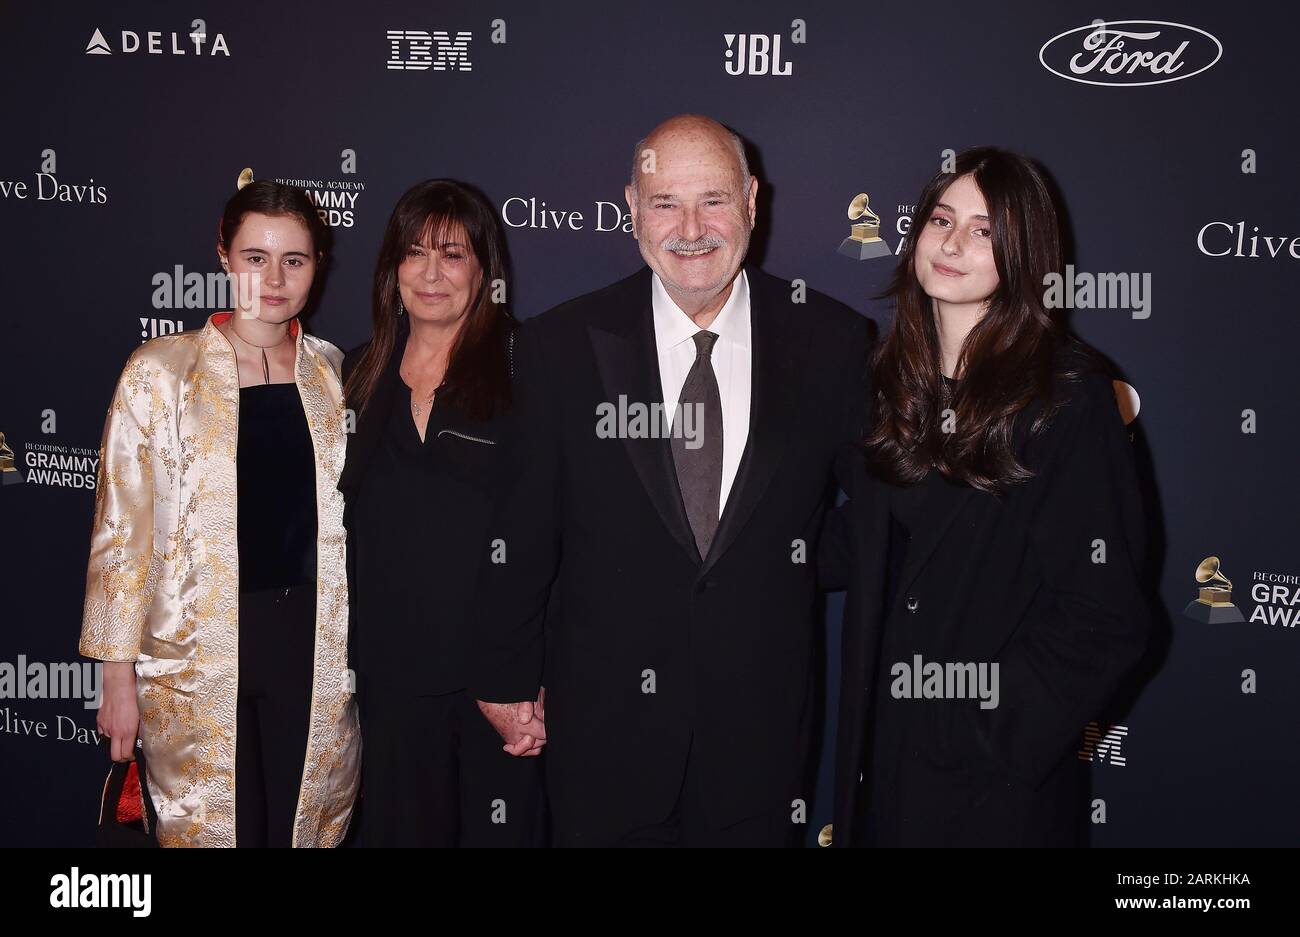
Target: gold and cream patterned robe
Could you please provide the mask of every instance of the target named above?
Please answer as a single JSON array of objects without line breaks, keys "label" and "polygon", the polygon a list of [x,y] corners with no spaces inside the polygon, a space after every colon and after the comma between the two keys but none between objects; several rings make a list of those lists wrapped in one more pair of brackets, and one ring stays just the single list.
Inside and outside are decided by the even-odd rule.
[{"label": "gold and cream patterned robe", "polygon": [[[82,655],[106,661],[134,661],[149,790],[158,813],[158,839],[163,846],[235,846],[235,772],[238,675],[238,582],[236,453],[238,437],[239,379],[234,349],[215,325],[232,315],[218,312],[200,330],[160,337],[143,344],[129,357],[109,409],[102,442],[80,649]],[[307,749],[292,837],[294,846],[334,847],[346,833],[358,787],[361,744],[347,666],[348,605],[342,494],[335,488],[345,456],[339,350],[291,322],[296,344],[295,376],[315,448],[318,533],[315,661]]]}]

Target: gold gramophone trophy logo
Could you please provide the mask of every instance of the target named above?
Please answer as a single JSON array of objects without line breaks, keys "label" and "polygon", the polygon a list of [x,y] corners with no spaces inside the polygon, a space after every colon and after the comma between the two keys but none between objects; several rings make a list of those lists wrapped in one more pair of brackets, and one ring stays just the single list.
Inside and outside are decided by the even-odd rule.
[{"label": "gold gramophone trophy logo", "polygon": [[17,470],[16,465],[15,453],[6,441],[4,432],[0,432],[0,486],[7,486],[24,482],[22,474]]},{"label": "gold gramophone trophy logo", "polygon": [[892,250],[880,236],[880,218],[869,208],[869,196],[866,192],[856,195],[848,206],[847,217],[855,223],[851,225],[849,236],[845,238],[838,249],[838,253],[860,261],[892,255]]},{"label": "gold gramophone trophy logo", "polygon": [[1203,560],[1195,570],[1195,579],[1201,586],[1197,599],[1188,604],[1184,611],[1186,616],[1202,623],[1217,624],[1243,622],[1245,618],[1231,601],[1232,582],[1220,571],[1220,559],[1215,555]]}]

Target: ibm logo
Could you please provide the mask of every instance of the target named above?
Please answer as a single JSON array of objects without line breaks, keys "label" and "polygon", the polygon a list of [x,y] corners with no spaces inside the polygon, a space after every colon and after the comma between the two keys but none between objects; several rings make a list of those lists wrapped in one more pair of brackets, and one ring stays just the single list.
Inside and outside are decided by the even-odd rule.
[{"label": "ibm logo", "polygon": [[[388,30],[386,34],[390,44],[390,57],[387,63],[388,70],[426,70],[445,71],[449,70],[472,71],[472,64],[469,57],[469,45],[472,39],[472,33],[468,31],[458,31],[453,41],[447,31],[435,31],[431,33],[420,30]],[[406,45],[406,58],[402,56],[404,41]],[[437,55],[435,59],[433,52],[435,42]]]},{"label": "ibm logo", "polygon": [[1083,747],[1077,754],[1079,760],[1086,762],[1108,763],[1121,768],[1126,765],[1126,760],[1121,751],[1122,739],[1128,735],[1128,728],[1124,726],[1109,726],[1103,735],[1098,722],[1090,722],[1084,729]]},{"label": "ibm logo", "polygon": [[727,74],[734,76],[788,76],[792,74],[792,62],[781,60],[781,34],[723,34],[726,45],[724,68]]}]

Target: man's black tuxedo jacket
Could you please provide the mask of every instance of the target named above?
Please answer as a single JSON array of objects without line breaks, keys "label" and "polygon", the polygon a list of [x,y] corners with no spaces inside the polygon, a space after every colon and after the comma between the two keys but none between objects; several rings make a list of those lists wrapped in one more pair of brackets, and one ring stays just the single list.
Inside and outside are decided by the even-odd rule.
[{"label": "man's black tuxedo jacket", "polygon": [[515,487],[502,504],[492,535],[505,543],[505,562],[488,563],[482,583],[473,688],[479,699],[502,702],[532,700],[546,686],[547,774],[557,828],[573,836],[624,831],[666,819],[680,791],[688,752],[701,768],[712,818],[722,826],[809,796],[802,786],[812,701],[811,655],[818,585],[814,548],[831,495],[833,465],[862,433],[867,342],[866,320],[843,305],[810,290],[801,298],[789,284],[749,266],[752,354],[751,418],[747,445],[708,557],[701,561],[685,514],[668,438],[602,438],[597,432],[599,404],[662,402],[648,269],[527,321],[517,334],[514,365],[519,447]]}]

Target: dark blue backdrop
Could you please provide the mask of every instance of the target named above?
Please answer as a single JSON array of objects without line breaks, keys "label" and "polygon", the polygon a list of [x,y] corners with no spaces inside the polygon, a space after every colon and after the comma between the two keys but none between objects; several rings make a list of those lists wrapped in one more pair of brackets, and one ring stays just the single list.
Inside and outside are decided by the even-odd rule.
[{"label": "dark blue backdrop", "polygon": [[[866,190],[894,250],[920,187],[948,151],[990,142],[1037,157],[1057,179],[1069,208],[1077,270],[1151,275],[1150,317],[1136,319],[1127,309],[1077,310],[1076,329],[1114,361],[1142,403],[1130,430],[1151,493],[1161,631],[1145,689],[1132,705],[1099,717],[1102,746],[1078,745],[1094,766],[1094,842],[1105,845],[1294,844],[1300,837],[1295,777],[1300,556],[1294,548],[1297,399],[1293,378],[1300,241],[1293,89],[1296,15],[1272,5],[1161,2],[1104,4],[1088,14],[1111,18],[1127,53],[1165,53],[1129,75],[1084,70],[1087,18],[1058,4],[797,4],[764,0],[704,4],[674,1],[649,4],[261,4],[251,14],[226,4],[23,4],[0,13],[4,143],[0,150],[4,309],[0,334],[0,423],[24,481],[0,488],[0,663],[75,661],[97,449],[110,390],[131,348],[160,331],[199,327],[213,307],[157,308],[158,276],[215,271],[215,220],[240,171],[306,185],[334,225],[335,255],[322,305],[308,327],[346,349],[368,335],[368,281],[383,224],[399,193],[423,177],[448,176],[476,182],[505,213],[514,265],[516,310],[522,318],[623,276],[641,264],[634,240],[620,226],[632,144],[663,117],[688,110],[716,116],[749,139],[760,184],[759,258],[768,271],[827,292],[886,326],[891,313],[879,300],[892,260],[853,261],[837,254],[851,197]],[[76,700],[0,698],[0,840],[9,844],[88,844],[107,758],[73,728],[93,729],[95,714]],[[1244,622],[1210,626],[1184,616],[1198,562],[1218,555]],[[828,599],[828,700],[836,695],[839,596]],[[824,751],[809,840],[830,814]],[[544,210],[583,213],[577,228],[527,223]]]}]

